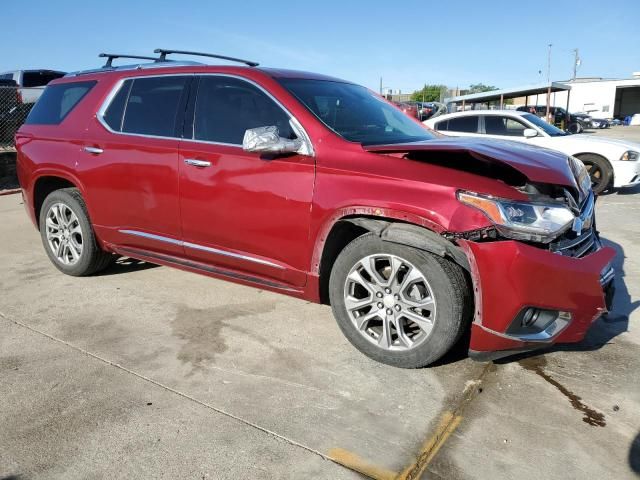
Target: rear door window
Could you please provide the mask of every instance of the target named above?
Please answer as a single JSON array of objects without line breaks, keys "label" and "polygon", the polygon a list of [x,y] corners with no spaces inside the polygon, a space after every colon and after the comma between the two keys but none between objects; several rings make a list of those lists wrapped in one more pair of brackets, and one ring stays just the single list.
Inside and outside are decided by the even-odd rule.
[{"label": "rear door window", "polygon": [[222,76],[203,76],[200,80],[195,109],[194,130],[193,139],[235,145],[242,145],[245,131],[252,128],[268,126],[276,126],[281,137],[292,139],[296,137],[289,122],[289,115],[272,99],[260,89],[248,82],[240,79]]},{"label": "rear door window", "polygon": [[60,124],[97,82],[95,81],[87,81],[83,82],[64,83],[47,87],[29,114],[25,123],[30,124],[55,125]]},{"label": "rear door window", "polygon": [[478,124],[479,116],[471,115],[467,115],[449,119],[447,131],[469,133],[478,133]]},{"label": "rear door window", "polygon": [[[124,110],[124,116],[121,129],[113,128],[114,130],[126,133],[166,137],[177,137],[176,124],[188,81],[192,77],[186,76],[160,76],[162,77],[140,78],[134,79],[129,92]],[[117,126],[118,112],[118,105],[113,103],[124,100],[116,95],[112,103],[114,110],[111,120],[113,124]]]},{"label": "rear door window", "polygon": [[524,130],[527,128],[524,124],[517,120],[506,116],[489,115],[484,117],[485,129],[485,133],[489,135],[512,136],[524,136]]}]

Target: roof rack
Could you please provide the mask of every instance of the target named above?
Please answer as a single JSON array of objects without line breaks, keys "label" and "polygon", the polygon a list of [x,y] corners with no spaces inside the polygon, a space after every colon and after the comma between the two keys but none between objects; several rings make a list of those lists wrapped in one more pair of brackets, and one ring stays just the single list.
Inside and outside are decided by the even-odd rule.
[{"label": "roof rack", "polygon": [[167,61],[166,56],[170,54],[179,54],[199,56],[209,57],[214,58],[226,60],[234,62],[242,63],[252,67],[255,67],[259,65],[259,63],[247,60],[237,58],[214,54],[198,52],[178,50],[159,49],[155,49],[154,52],[160,54],[156,61],[160,62]]},{"label": "roof rack", "polygon": [[159,61],[164,61],[164,59],[160,60],[156,57],[145,56],[122,54],[100,53],[98,58],[107,58],[105,65],[101,68],[112,68],[112,62],[114,59],[121,58],[135,59],[152,60],[156,62]]}]

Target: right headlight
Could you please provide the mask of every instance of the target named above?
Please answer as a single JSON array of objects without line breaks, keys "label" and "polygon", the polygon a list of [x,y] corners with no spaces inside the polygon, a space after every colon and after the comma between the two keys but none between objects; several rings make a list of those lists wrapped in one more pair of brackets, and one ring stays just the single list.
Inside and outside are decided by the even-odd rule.
[{"label": "right headlight", "polygon": [[514,201],[466,191],[458,191],[457,196],[459,201],[482,211],[491,221],[499,232],[505,237],[520,240],[544,243],[549,243],[571,227],[575,217],[573,213],[567,207],[557,204]]},{"label": "right headlight", "polygon": [[628,151],[624,152],[620,159],[620,160],[625,161],[634,161],[638,160],[640,154],[636,151],[629,150],[631,151]]}]

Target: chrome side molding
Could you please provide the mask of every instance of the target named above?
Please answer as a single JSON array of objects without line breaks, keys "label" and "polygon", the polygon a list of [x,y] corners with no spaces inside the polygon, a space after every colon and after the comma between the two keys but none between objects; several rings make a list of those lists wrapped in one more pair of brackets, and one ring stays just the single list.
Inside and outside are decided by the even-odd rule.
[{"label": "chrome side molding", "polygon": [[268,266],[279,269],[284,269],[284,267],[278,264],[266,260],[251,256],[220,249],[184,241],[149,233],[128,229],[118,230],[122,234],[142,237],[158,241],[182,246],[186,248],[197,250],[204,251],[218,255],[225,256]]}]

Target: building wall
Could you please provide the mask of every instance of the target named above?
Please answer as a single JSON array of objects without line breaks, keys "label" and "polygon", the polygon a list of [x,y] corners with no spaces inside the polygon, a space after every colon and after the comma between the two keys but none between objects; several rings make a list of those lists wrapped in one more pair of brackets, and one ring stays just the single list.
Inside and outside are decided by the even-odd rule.
[{"label": "building wall", "polygon": [[[636,86],[640,87],[640,77],[639,79],[619,80],[566,82],[571,86],[569,101],[569,112],[585,112],[594,117],[601,118],[613,118],[616,98],[616,91],[618,86]],[[551,94],[550,106],[567,108],[567,92],[556,92]],[[546,94],[540,94],[537,99],[537,105],[546,105]],[[525,97],[514,99],[514,105],[519,106],[525,105]],[[528,105],[536,105],[536,95],[528,97]]]},{"label": "building wall", "polygon": [[[636,86],[640,87],[640,79],[630,79],[628,80],[594,81],[595,82],[571,82],[571,89],[569,110],[572,112],[586,112],[595,117],[602,118],[613,118],[614,115],[617,87],[622,86]],[[566,106],[566,93],[560,92],[556,94],[555,103],[556,106]]]}]

